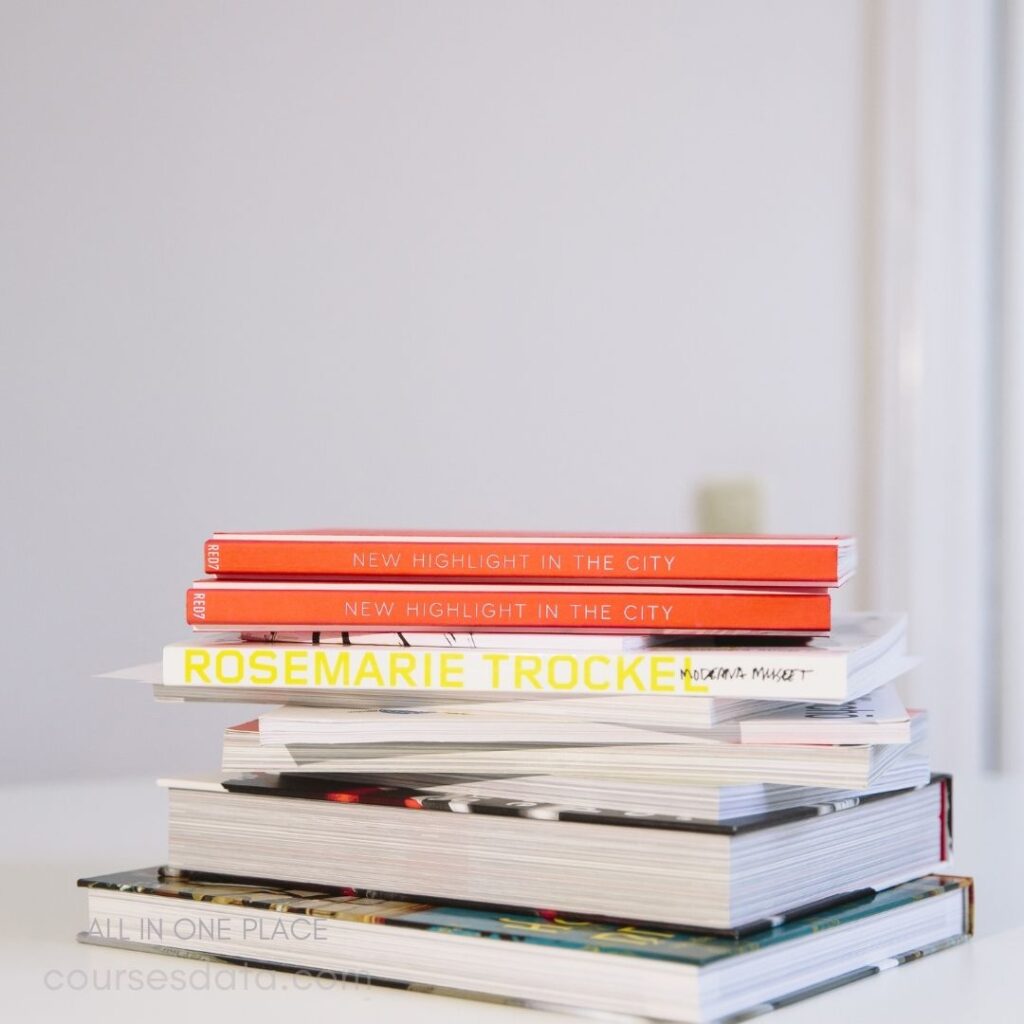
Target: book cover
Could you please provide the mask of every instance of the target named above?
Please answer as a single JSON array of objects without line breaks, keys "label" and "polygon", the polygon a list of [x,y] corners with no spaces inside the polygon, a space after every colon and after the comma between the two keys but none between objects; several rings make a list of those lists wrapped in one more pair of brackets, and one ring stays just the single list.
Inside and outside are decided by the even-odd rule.
[{"label": "book cover", "polygon": [[[646,697],[698,696],[783,701],[846,701],[881,686],[902,674],[911,664],[905,654],[905,618],[859,612],[836,617],[832,634],[803,644],[736,643],[734,638],[669,645],[633,652],[592,650],[589,636],[552,634],[564,649],[548,650],[541,636],[531,651],[519,635],[514,649],[442,644],[432,647],[374,643],[372,635],[362,634],[349,642],[320,644],[277,643],[204,636],[164,646],[162,675],[156,677],[165,688],[189,688],[194,691],[267,691],[315,697],[319,694],[401,693],[414,694],[531,696],[642,695]],[[580,650],[567,648],[575,640]]]},{"label": "book cover", "polygon": [[606,583],[780,585],[785,586],[839,586],[854,570],[856,558],[855,540],[848,536],[723,536],[672,534],[572,534],[340,530],[215,533],[204,543],[204,572],[221,577],[331,577],[349,580],[398,579],[497,580],[526,582],[595,581]]},{"label": "book cover", "polygon": [[[597,920],[545,910],[474,909],[354,889],[280,885],[237,877],[216,879],[188,872],[145,869],[79,880],[88,897],[89,925],[77,938],[88,944],[172,955],[190,960],[268,968],[346,983],[371,983],[429,993],[624,1019],[621,1015],[683,1022],[740,1021],[965,942],[973,930],[973,885],[970,879],[931,875],[740,938],[717,937],[627,920]],[[180,972],[170,968],[172,985]]]},{"label": "book cover", "polygon": [[711,633],[804,636],[828,633],[831,624],[830,597],[826,590],[784,591],[652,587],[564,586],[492,586],[465,584],[385,584],[203,579],[195,582],[186,595],[186,621],[196,629],[246,631],[267,629],[381,631],[449,631],[696,634]]},{"label": "book cover", "polygon": [[[411,897],[347,887],[277,885],[256,880],[229,879],[163,868],[147,868],[79,879],[78,887],[132,893],[293,914],[335,918],[370,925],[405,927],[505,939],[604,954],[636,957],[702,966],[811,935],[946,892],[961,890],[969,901],[972,879],[933,874],[878,892],[861,893],[846,901],[736,938],[699,932],[651,930],[648,941],[637,942],[637,926],[630,922],[594,922],[544,909],[527,912],[430,903]],[[973,913],[965,912],[966,934],[973,932]]]}]

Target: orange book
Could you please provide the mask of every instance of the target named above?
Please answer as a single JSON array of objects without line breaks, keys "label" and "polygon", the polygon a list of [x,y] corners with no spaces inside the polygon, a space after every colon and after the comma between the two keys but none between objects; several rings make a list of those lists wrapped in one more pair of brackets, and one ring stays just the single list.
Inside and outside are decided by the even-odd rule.
[{"label": "orange book", "polygon": [[560,583],[565,582],[702,586],[835,587],[855,571],[856,542],[849,536],[741,536],[614,534],[554,534],[311,530],[290,532],[216,533],[205,543],[205,572],[220,578],[264,578],[421,581],[426,580]]},{"label": "orange book", "polygon": [[577,633],[748,634],[808,635],[828,633],[830,626],[830,596],[826,590],[774,591],[713,588],[521,585],[304,582],[294,581],[244,581],[207,579],[196,581],[187,593],[187,622],[197,629],[228,630],[266,630],[441,631],[464,630]]}]

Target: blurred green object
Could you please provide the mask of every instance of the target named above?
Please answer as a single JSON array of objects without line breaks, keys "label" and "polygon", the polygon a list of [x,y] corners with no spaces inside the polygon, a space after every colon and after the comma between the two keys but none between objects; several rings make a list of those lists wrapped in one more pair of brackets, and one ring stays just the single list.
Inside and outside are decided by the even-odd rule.
[{"label": "blurred green object", "polygon": [[699,532],[713,534],[758,534],[762,532],[762,498],[760,481],[753,477],[711,481],[699,488],[696,495],[697,513],[697,528]]}]

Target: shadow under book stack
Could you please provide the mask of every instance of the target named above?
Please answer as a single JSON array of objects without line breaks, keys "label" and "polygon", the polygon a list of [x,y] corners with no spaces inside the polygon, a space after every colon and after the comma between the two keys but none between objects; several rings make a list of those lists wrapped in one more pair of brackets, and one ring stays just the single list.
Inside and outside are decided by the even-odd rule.
[{"label": "shadow under book stack", "polygon": [[170,779],[169,865],[81,880],[89,895],[89,941],[384,981],[420,990],[472,993],[535,1005],[700,1022],[764,1011],[961,942],[971,933],[971,880],[934,873],[950,854],[951,779],[933,774],[922,750],[927,714],[904,708],[894,683],[910,666],[902,617],[869,613],[832,616],[830,595],[856,568],[853,538],[307,532],[215,535],[205,544],[206,577],[188,591],[187,616],[196,638],[165,647],[162,663],[112,674],[152,682],[160,699],[274,704],[257,719],[226,730],[221,781]]}]

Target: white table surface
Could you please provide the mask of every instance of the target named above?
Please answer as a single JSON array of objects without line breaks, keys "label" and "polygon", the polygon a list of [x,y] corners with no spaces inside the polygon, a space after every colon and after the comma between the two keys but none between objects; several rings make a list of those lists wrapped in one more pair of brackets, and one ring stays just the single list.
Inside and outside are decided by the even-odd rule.
[{"label": "white table surface", "polygon": [[[85,896],[74,886],[78,877],[159,864],[165,860],[166,797],[150,779],[0,787],[0,818],[3,828],[0,916],[0,1004],[6,1020],[140,1021],[150,1024],[244,1019],[255,1024],[312,1019],[312,1014],[329,1013],[334,1020],[456,1022],[579,1022],[578,1017],[349,983],[299,990],[290,974],[220,966],[198,980],[210,990],[132,989],[129,974],[181,967],[185,960],[77,944],[75,934],[85,927]],[[1024,968],[1024,888],[1015,869],[1024,847],[1024,783],[1001,779],[959,780],[954,790],[955,873],[973,874],[977,882],[977,938],[970,943],[773,1013],[771,1020],[780,1024],[863,1022],[1024,1022],[1024,1000],[1016,983]],[[83,980],[90,982],[80,992],[67,987]]]}]

